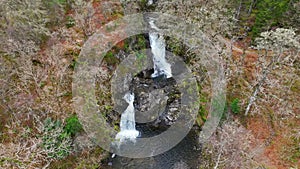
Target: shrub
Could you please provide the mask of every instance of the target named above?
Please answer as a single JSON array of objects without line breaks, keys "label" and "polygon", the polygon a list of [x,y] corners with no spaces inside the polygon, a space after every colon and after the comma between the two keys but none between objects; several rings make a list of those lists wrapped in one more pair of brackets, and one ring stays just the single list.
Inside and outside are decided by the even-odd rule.
[{"label": "shrub", "polygon": [[69,16],[65,19],[67,20],[66,25],[67,28],[71,28],[71,27],[75,26],[75,19]]},{"label": "shrub", "polygon": [[44,123],[42,138],[42,146],[44,150],[47,154],[47,157],[51,159],[61,159],[67,156],[68,156],[72,149],[72,143],[70,135],[68,132],[64,131],[63,125],[62,125],[61,121],[57,120],[52,120],[51,118],[47,118]]},{"label": "shrub", "polygon": [[115,55],[113,51],[109,51],[109,53],[108,51],[104,57],[104,62],[105,60],[107,64],[110,65],[116,65],[119,61],[117,57],[115,57]]},{"label": "shrub", "polygon": [[236,114],[240,112],[239,99],[237,98],[233,100],[230,105],[231,109],[232,112]]},{"label": "shrub", "polygon": [[73,136],[77,133],[78,133],[83,130],[82,126],[79,121],[77,116],[75,115],[72,116],[66,119],[66,124],[64,128],[64,131],[72,136]]}]

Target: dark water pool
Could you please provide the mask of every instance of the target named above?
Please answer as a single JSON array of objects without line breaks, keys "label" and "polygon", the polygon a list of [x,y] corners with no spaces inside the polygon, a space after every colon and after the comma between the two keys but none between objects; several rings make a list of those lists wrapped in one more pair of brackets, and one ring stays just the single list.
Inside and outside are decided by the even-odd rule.
[{"label": "dark water pool", "polygon": [[197,169],[200,163],[201,147],[198,141],[198,135],[199,131],[197,128],[193,128],[184,139],[178,144],[170,150],[162,154],[156,156],[145,158],[138,159],[134,159],[123,157],[117,156],[114,158],[107,159],[103,165],[103,168],[108,169]]}]

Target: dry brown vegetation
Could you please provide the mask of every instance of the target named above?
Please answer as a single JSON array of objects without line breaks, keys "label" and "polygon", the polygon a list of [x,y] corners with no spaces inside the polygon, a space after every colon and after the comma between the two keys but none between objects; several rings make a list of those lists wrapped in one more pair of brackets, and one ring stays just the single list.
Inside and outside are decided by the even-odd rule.
[{"label": "dry brown vegetation", "polygon": [[[13,13],[16,7],[12,3],[19,4],[14,0],[7,4],[2,0],[0,0],[0,6],[9,8],[1,9],[0,26],[1,31],[0,44],[0,162],[0,168],[100,168],[101,160],[107,156],[107,152],[92,144],[86,137],[84,133],[73,138],[73,151],[67,158],[58,160],[47,158],[47,153],[42,147],[42,137],[43,121],[48,117],[65,121],[66,118],[75,113],[72,107],[72,93],[71,88],[74,65],[84,42],[102,25],[123,15],[122,5],[118,2],[112,2],[103,0],[87,1],[76,1],[70,9],[57,6],[58,11],[63,11],[61,17],[47,18],[47,10],[39,7],[33,18],[22,18],[22,15]],[[280,56],[282,60],[272,68],[263,84],[259,86],[260,92],[247,117],[243,115],[255,87],[261,78],[262,70],[262,64],[266,64],[273,55],[272,50],[267,57],[260,51],[248,48],[248,38],[243,41],[231,42],[225,39],[228,49],[232,48],[230,56],[224,56],[228,83],[227,94],[229,102],[239,97],[241,110],[240,114],[232,115],[229,110],[225,120],[204,148],[203,163],[201,167],[232,168],[252,168],[259,167],[284,169],[300,167],[300,66],[299,53],[284,53]],[[99,108],[104,111],[111,104],[108,84],[113,68],[104,62],[98,79],[99,89],[99,101],[103,106]],[[178,9],[172,5],[158,4],[158,8],[166,10],[176,8],[175,14],[188,18],[190,23],[196,21],[200,15],[191,16],[192,12],[188,11],[193,4],[183,4],[175,2],[186,6]],[[232,23],[220,22],[212,25],[200,24],[199,28],[207,29],[214,28],[218,35],[223,35],[221,31],[230,32]],[[210,9],[217,10],[223,7],[220,3],[198,3],[197,9],[206,4],[207,13]],[[67,17],[73,18],[75,23],[72,27],[67,28]],[[41,4],[41,3],[34,4],[28,8],[34,11]],[[25,10],[24,16],[31,16],[22,4],[19,10]],[[35,29],[26,24],[30,20],[34,20]],[[208,18],[205,22],[216,22],[216,18]],[[47,27],[54,19],[58,24]],[[17,23],[18,19],[24,22],[22,27]],[[52,21],[45,23],[41,18],[46,18]],[[210,90],[203,87],[204,93]],[[203,123],[202,119],[198,119],[199,124]],[[203,107],[208,108],[207,104],[203,103]],[[124,47],[124,41],[119,47]],[[140,5],[131,5],[136,8]],[[199,74],[194,74],[201,79]],[[220,13],[226,12],[221,9]],[[203,84],[208,83],[208,79]],[[31,30],[40,30],[35,32]],[[222,17],[221,20],[227,19]],[[208,93],[205,97],[209,97]]]},{"label": "dry brown vegetation", "polygon": [[[47,31],[47,40],[42,43],[31,41],[20,40],[15,37],[7,37],[8,32],[4,32],[1,37],[1,69],[0,81],[1,87],[0,114],[1,118],[0,133],[0,168],[38,168],[56,166],[56,167],[72,168],[79,167],[83,168],[95,166],[97,167],[104,153],[93,146],[82,151],[86,144],[81,144],[87,141],[78,136],[78,138],[74,138],[74,146],[79,148],[79,152],[75,152],[65,160],[72,159],[67,164],[56,162],[51,159],[47,158],[47,154],[42,147],[42,135],[43,121],[48,117],[64,121],[66,118],[75,113],[72,107],[72,94],[71,90],[72,80],[72,76],[76,59],[85,40],[101,26],[118,15],[122,15],[121,7],[117,3],[84,1],[76,1],[72,9],[61,14],[68,14],[60,19],[60,24]],[[65,16],[73,17],[76,24],[70,28],[65,27]],[[22,30],[15,26],[13,30],[7,31],[15,31],[13,35],[17,32]],[[35,39],[37,35],[30,35],[30,38]],[[59,10],[65,11],[62,6]],[[41,16],[46,18],[46,14]],[[24,4],[31,3],[26,1]],[[2,18],[9,20],[11,18]]]}]

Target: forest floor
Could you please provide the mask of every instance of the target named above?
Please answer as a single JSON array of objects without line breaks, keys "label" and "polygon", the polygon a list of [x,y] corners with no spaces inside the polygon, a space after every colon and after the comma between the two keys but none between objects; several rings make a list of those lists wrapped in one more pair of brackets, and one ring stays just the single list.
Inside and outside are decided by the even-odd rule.
[{"label": "forest floor", "polygon": [[[123,15],[120,4],[115,3],[105,4],[109,6],[102,6],[102,2],[96,2],[92,4],[95,12],[87,25],[76,25],[70,28],[57,26],[57,35],[50,39],[43,46],[37,57],[38,62],[42,65],[33,67],[38,74],[36,78],[38,83],[37,84],[29,83],[35,87],[30,87],[29,90],[20,90],[13,98],[9,99],[9,103],[1,103],[0,110],[0,128],[1,133],[0,142],[0,167],[17,168],[31,168],[45,166],[49,165],[45,154],[38,145],[41,143],[41,139],[37,136],[41,133],[38,120],[42,120],[47,116],[63,120],[75,113],[72,107],[71,89],[72,71],[69,67],[79,54],[80,50],[87,38],[85,35],[94,33],[102,25]],[[242,114],[234,115],[234,119],[239,121],[245,129],[244,133],[250,133],[251,142],[248,146],[252,149],[252,159],[261,166],[272,169],[300,168],[300,146],[299,137],[300,115],[299,102],[300,98],[299,87],[300,82],[296,80],[292,85],[296,87],[290,94],[283,90],[279,91],[280,95],[289,94],[290,97],[286,103],[291,107],[277,107],[278,100],[266,105],[261,106],[264,102],[259,104],[262,108],[255,109],[255,113],[251,114],[246,117]],[[62,160],[51,161],[50,168],[60,168],[91,167],[98,167],[101,160],[107,157],[107,153],[98,147],[94,148],[85,138],[84,134],[76,138],[76,140],[81,150]],[[244,50],[245,47],[241,41],[234,44],[232,55],[238,62],[244,56],[244,65],[245,79],[252,81],[255,68],[259,55],[256,50],[248,48]],[[11,110],[18,111],[23,108],[30,113],[23,113],[12,116],[8,115]],[[74,11],[70,11],[65,15],[76,19]],[[229,91],[235,95],[242,88],[240,88]],[[52,110],[44,114],[33,110]],[[103,72],[109,72],[110,68],[103,66]],[[288,73],[291,69],[287,67],[283,72]],[[280,90],[280,85],[279,88],[268,90]],[[292,112],[286,114],[283,112]],[[54,56],[50,54],[54,52]],[[296,72],[296,76],[300,76]],[[283,106],[280,102],[279,106]]]}]

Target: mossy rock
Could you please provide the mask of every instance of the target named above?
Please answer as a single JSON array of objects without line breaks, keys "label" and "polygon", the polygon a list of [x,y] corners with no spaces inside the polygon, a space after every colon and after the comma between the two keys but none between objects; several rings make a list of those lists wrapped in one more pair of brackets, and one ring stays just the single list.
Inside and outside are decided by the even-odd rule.
[{"label": "mossy rock", "polygon": [[291,91],[298,93],[300,92],[300,81],[298,80],[296,80],[291,87]]}]

